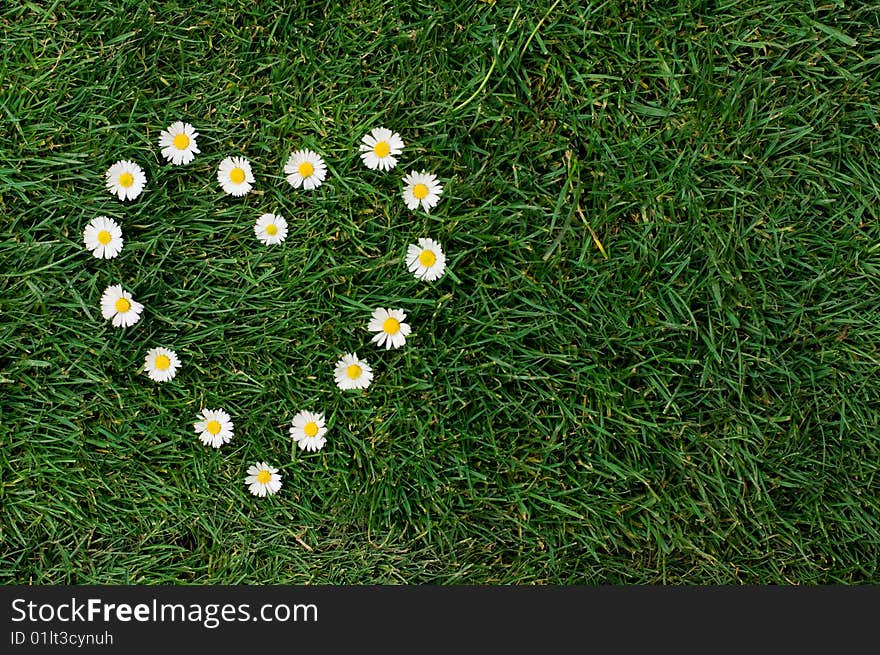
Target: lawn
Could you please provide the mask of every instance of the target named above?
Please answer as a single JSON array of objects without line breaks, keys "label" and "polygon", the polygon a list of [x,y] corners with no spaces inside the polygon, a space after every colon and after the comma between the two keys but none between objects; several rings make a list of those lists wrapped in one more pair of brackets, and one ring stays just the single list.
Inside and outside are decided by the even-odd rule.
[{"label": "lawn", "polygon": [[[288,584],[713,584],[880,584],[880,6],[871,2],[794,3],[787,0],[549,2],[158,2],[7,2],[0,16],[0,582],[35,584],[283,583]],[[399,132],[407,146],[392,172],[368,171],[357,154],[361,136],[380,125]],[[321,152],[329,167],[326,183],[314,191],[293,190],[281,171],[290,152],[301,147]],[[197,127],[201,154],[187,167],[167,164],[157,148],[159,132],[178,119]],[[404,308],[414,333],[400,349],[376,348],[365,325],[376,307]],[[443,243],[449,269],[436,283],[417,280],[406,270],[405,250],[421,236]],[[98,261],[82,246],[83,227],[98,214],[120,222],[126,245],[116,259]],[[139,324],[116,330],[100,314],[101,291],[118,282],[146,306]],[[437,174],[446,189],[431,213],[407,210],[401,195],[403,174],[423,169]],[[120,158],[140,163],[149,180],[140,198],[123,204],[104,189],[104,172]],[[200,444],[192,425],[203,408],[226,408],[236,424],[233,441],[218,450]],[[325,412],[328,444],[314,454],[297,449],[287,430],[301,408]],[[250,159],[256,188],[242,199],[224,195],[216,181],[217,164],[232,154]],[[352,350],[371,362],[376,378],[365,391],[339,391],[332,365]],[[158,385],[143,373],[144,354],[152,346],[174,347],[184,363],[175,379]],[[243,480],[255,460],[278,466],[284,485],[276,496],[254,498]],[[291,229],[285,243],[268,248],[254,238],[253,222],[265,211],[285,215]]]}]

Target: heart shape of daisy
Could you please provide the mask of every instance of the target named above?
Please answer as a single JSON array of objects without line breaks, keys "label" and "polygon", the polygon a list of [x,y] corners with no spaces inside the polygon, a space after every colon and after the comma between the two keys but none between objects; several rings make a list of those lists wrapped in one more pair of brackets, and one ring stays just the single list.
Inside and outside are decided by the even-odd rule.
[{"label": "heart shape of daisy", "polygon": [[[358,150],[365,168],[382,173],[395,168],[404,149],[404,143],[399,134],[380,126],[363,136]],[[365,329],[374,334],[369,341],[386,350],[402,348],[413,334],[404,309],[379,307],[372,312]],[[446,272],[446,256],[439,242],[422,236],[408,246],[404,261],[406,268],[418,281],[435,282]],[[313,150],[301,149],[290,154],[283,168],[286,181],[294,190],[312,191],[321,186],[327,178],[327,166],[322,156]],[[190,123],[176,121],[160,132],[158,143],[162,157],[173,166],[187,166],[201,153],[197,143],[198,133]],[[108,216],[96,216],[84,228],[82,241],[86,248],[96,259],[111,259],[120,255],[124,244],[121,226]],[[311,408],[298,411],[293,417],[288,432],[300,451],[316,454],[327,444],[328,425],[324,413]],[[115,328],[128,328],[139,322],[144,308],[122,284],[114,284],[105,289],[100,302],[102,316]],[[233,416],[224,409],[202,408],[192,426],[202,445],[219,450],[235,437]],[[354,351],[341,355],[334,365],[333,378],[339,390],[348,393],[365,393],[374,381],[374,367]],[[437,206],[444,189],[436,174],[410,171],[403,179],[403,199],[408,209],[429,211]],[[119,160],[105,173],[105,185],[108,191],[122,201],[136,200],[146,186],[146,174],[138,164],[130,160]],[[224,193],[239,199],[251,192],[256,183],[250,161],[243,156],[233,155],[223,158],[216,171],[217,182]],[[147,351],[143,361],[143,372],[155,383],[163,384],[175,379],[182,362],[174,349],[155,345]],[[244,481],[252,495],[264,497],[276,494],[282,487],[280,470],[262,460],[249,467]],[[265,246],[282,247],[288,235],[288,220],[278,213],[262,212],[253,224],[254,237]]]}]

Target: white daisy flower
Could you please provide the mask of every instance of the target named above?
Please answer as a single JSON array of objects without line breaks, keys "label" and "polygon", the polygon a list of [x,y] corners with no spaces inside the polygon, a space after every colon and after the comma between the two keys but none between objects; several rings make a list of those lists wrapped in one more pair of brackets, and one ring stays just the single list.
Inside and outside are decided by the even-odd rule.
[{"label": "white daisy flower", "polygon": [[291,154],[284,168],[287,181],[295,188],[302,186],[306,191],[316,188],[322,184],[326,176],[326,166],[321,156],[310,150],[298,150]]},{"label": "white daisy flower", "polygon": [[265,213],[255,223],[254,230],[257,238],[266,245],[278,244],[284,241],[288,233],[286,220],[282,216],[269,213]]},{"label": "white daisy flower", "polygon": [[398,133],[392,131],[385,128],[376,128],[369,134],[362,137],[362,143],[359,147],[361,152],[361,157],[365,165],[370,169],[389,170],[397,165],[397,156],[401,154],[404,147],[404,143]]},{"label": "white daisy flower", "polygon": [[98,216],[90,221],[84,230],[83,239],[86,248],[97,258],[111,259],[119,254],[123,246],[123,239],[121,229],[116,222],[106,216]]},{"label": "white daisy flower", "polygon": [[200,420],[194,424],[194,428],[200,440],[203,444],[218,448],[231,440],[233,436],[234,425],[229,414],[221,409],[214,410],[208,409],[203,409],[199,416]]},{"label": "white daisy flower", "polygon": [[372,368],[364,361],[359,359],[355,353],[345,354],[337,363],[334,372],[334,377],[337,385],[341,390],[360,389],[368,388],[373,378]]},{"label": "white daisy flower", "polygon": [[163,382],[171,380],[175,377],[177,370],[180,366],[180,361],[176,353],[172,350],[161,347],[154,347],[148,351],[145,357],[145,371],[152,380],[158,382]]},{"label": "white daisy flower", "polygon": [[159,147],[162,148],[161,153],[167,160],[175,165],[184,165],[190,163],[200,151],[196,142],[197,133],[191,124],[177,121],[161,132],[158,143]]},{"label": "white daisy flower", "polygon": [[397,348],[405,344],[406,338],[411,332],[411,326],[404,322],[406,315],[401,309],[391,310],[378,307],[373,313],[367,330],[378,333],[370,339],[380,347],[384,344],[386,349]]},{"label": "white daisy flower", "polygon": [[131,161],[121,160],[112,165],[106,172],[106,186],[110,193],[117,196],[121,200],[132,200],[138,197],[146,185],[146,175],[139,165]]},{"label": "white daisy flower", "polygon": [[444,274],[446,265],[446,258],[439,243],[429,238],[418,238],[418,245],[412,244],[408,246],[406,261],[408,269],[415,277],[429,282],[437,280]]},{"label": "white daisy flower", "polygon": [[120,285],[107,286],[102,295],[101,302],[101,310],[104,318],[112,321],[113,327],[128,327],[137,323],[143,310],[143,305],[133,300],[131,293],[124,291]]},{"label": "white daisy flower", "polygon": [[218,181],[224,192],[233,196],[238,197],[246,195],[252,188],[255,181],[249,161],[242,157],[227,157],[219,165],[217,176]]},{"label": "white daisy flower", "polygon": [[292,426],[289,431],[292,437],[298,444],[301,450],[306,450],[312,452],[319,450],[325,445],[326,441],[325,435],[327,430],[323,413],[314,413],[307,411],[300,411],[293,417]]},{"label": "white daisy flower", "polygon": [[416,279],[431,282],[440,278],[446,271],[446,256],[438,243],[432,239],[419,239],[418,245],[410,244],[406,251],[406,266]]},{"label": "white daisy flower", "polygon": [[407,206],[411,210],[416,210],[421,203],[423,209],[427,212],[432,208],[438,204],[440,195],[443,191],[443,187],[437,180],[436,175],[426,173],[425,171],[418,173],[411,171],[402,179],[405,185],[403,196]]},{"label": "white daisy flower", "polygon": [[264,462],[258,462],[247,469],[248,476],[245,479],[245,484],[249,486],[249,490],[254,496],[265,497],[267,494],[272,495],[278,492],[282,485],[281,476],[278,472],[278,469],[270,466]]}]

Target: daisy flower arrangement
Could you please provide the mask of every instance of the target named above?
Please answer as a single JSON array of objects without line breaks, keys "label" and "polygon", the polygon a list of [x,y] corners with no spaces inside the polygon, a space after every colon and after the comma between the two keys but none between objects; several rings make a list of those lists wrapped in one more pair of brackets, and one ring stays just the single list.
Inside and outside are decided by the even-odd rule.
[{"label": "daisy flower arrangement", "polygon": [[[386,172],[397,167],[405,146],[400,134],[384,127],[377,127],[361,137],[357,150],[365,168]],[[386,351],[403,347],[412,331],[404,309],[379,307],[372,312],[366,329],[372,333],[370,341]],[[430,238],[423,237],[408,245],[405,258],[406,269],[419,281],[433,282],[441,278],[446,272],[446,255],[440,243]],[[162,157],[175,167],[190,164],[201,152],[196,141],[199,134],[191,124],[176,120],[159,133],[158,144]],[[328,168],[321,155],[312,150],[300,149],[290,154],[283,168],[286,180],[294,189],[315,190],[326,180]],[[83,229],[83,244],[96,259],[111,259],[119,256],[123,247],[122,229],[116,221],[105,216],[96,216]],[[403,199],[408,209],[429,211],[438,205],[444,189],[436,174],[412,170],[403,177]],[[114,327],[123,328],[137,324],[144,309],[120,283],[104,289],[100,303],[102,316]],[[143,192],[147,181],[144,170],[132,160],[119,160],[105,172],[105,187],[121,201],[133,201]],[[294,414],[289,430],[290,437],[300,450],[312,453],[323,449],[327,442],[327,422],[323,413],[304,410]],[[192,426],[200,442],[217,450],[233,439],[235,426],[229,413],[222,409],[202,408]],[[373,384],[373,367],[354,352],[346,352],[332,365],[335,385],[342,391],[366,390]],[[228,156],[221,161],[216,172],[217,181],[223,192],[234,197],[246,196],[254,187],[255,179],[249,160],[240,156]],[[159,384],[175,379],[182,362],[174,350],[158,346],[149,348],[144,355],[143,374]],[[262,497],[278,493],[282,486],[280,470],[264,461],[258,461],[247,467],[244,482],[251,495]],[[288,236],[288,221],[280,214],[262,213],[253,224],[254,236],[265,246],[282,244]]]}]

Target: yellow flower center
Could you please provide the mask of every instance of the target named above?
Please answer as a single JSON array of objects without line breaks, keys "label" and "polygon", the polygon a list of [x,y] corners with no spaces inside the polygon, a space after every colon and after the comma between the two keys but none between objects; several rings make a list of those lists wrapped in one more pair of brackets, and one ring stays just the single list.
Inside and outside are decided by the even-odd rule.
[{"label": "yellow flower center", "polygon": [[271,473],[267,470],[260,470],[257,475],[257,481],[261,484],[265,485],[269,483],[271,479]]},{"label": "yellow flower center", "polygon": [[222,426],[218,421],[214,420],[209,420],[206,424],[205,429],[212,435],[217,435],[220,431]]},{"label": "yellow flower center", "polygon": [[273,223],[269,223],[268,225],[267,223],[265,230],[268,235],[272,236],[276,235],[278,231],[278,227]]},{"label": "yellow flower center", "polygon": [[390,147],[388,143],[384,141],[381,141],[376,143],[373,149],[376,156],[381,159],[387,157],[390,153]]},{"label": "yellow flower center", "polygon": [[428,250],[423,250],[419,256],[419,260],[421,264],[425,267],[430,267],[434,265],[436,261],[436,255],[432,251]]},{"label": "yellow flower center", "polygon": [[357,379],[361,376],[362,372],[361,367],[355,364],[352,364],[347,367],[346,371],[346,375],[351,379]]},{"label": "yellow flower center", "polygon": [[229,176],[230,180],[235,184],[240,184],[245,181],[246,175],[243,169],[239,167],[235,167],[230,171]]},{"label": "yellow flower center", "polygon": [[130,301],[124,298],[118,298],[115,303],[115,308],[118,313],[125,313],[129,311],[131,307]]},{"label": "yellow flower center", "polygon": [[392,317],[388,317],[383,323],[382,328],[384,332],[391,335],[395,334],[399,331],[400,327],[400,322],[396,319]]},{"label": "yellow flower center", "polygon": [[107,245],[111,242],[112,238],[111,234],[107,230],[102,230],[98,232],[97,238],[98,242],[102,245]]},{"label": "yellow flower center", "polygon": [[175,136],[173,142],[174,147],[179,150],[184,150],[188,147],[190,143],[190,139],[188,135],[184,133],[180,133]]},{"label": "yellow flower center", "polygon": [[309,161],[305,161],[299,164],[298,169],[299,175],[304,178],[310,177],[314,172],[314,166]]},{"label": "yellow flower center", "polygon": [[124,188],[128,188],[132,186],[134,182],[134,179],[132,174],[128,172],[124,172],[119,176],[118,181],[119,185]]},{"label": "yellow flower center", "polygon": [[159,370],[164,370],[168,369],[171,363],[170,358],[163,354],[159,354],[155,359],[154,366]]},{"label": "yellow flower center", "polygon": [[414,197],[420,200],[424,199],[428,194],[429,191],[427,186],[423,184],[419,183],[413,187],[413,193]]},{"label": "yellow flower center", "polygon": [[303,427],[304,432],[307,437],[312,437],[316,436],[319,430],[318,425],[314,422],[309,422]]}]

